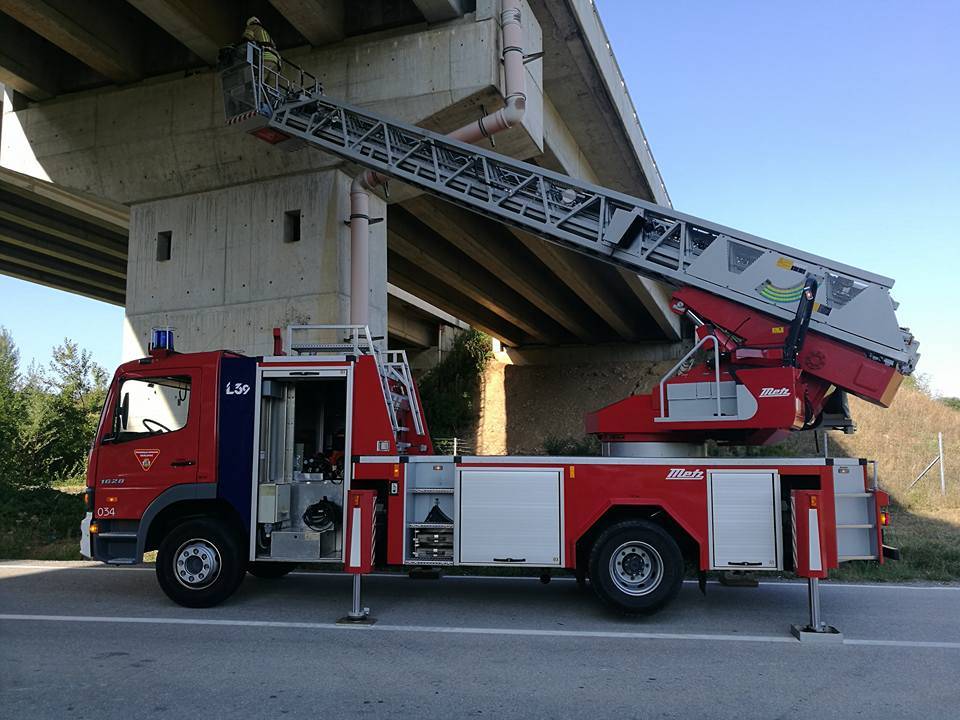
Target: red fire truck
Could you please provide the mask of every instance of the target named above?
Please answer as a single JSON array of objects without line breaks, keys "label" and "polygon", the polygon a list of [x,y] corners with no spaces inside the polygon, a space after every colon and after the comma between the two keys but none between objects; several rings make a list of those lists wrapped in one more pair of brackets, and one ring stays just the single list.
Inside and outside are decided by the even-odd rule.
[{"label": "red fire truck", "polygon": [[710,570],[791,570],[811,579],[811,605],[817,580],[846,559],[883,560],[887,496],[878,486],[875,463],[848,458],[708,457],[704,445],[764,445],[798,431],[853,429],[845,401],[847,392],[886,407],[918,359],[915,338],[897,324],[890,279],[696,218],[376,115],[329,98],[298,68],[273,77],[253,48],[222,73],[227,121],[289,151],[310,145],[516,228],[674,286],[672,308],[693,332],[692,348],[649,394],[635,394],[587,416],[586,429],[603,443],[601,457],[479,457],[435,455],[415,384],[403,352],[386,351],[363,324],[275,329],[273,357],[247,357],[226,351],[177,354],[170,331],[156,330],[149,356],[121,365],[113,379],[90,459],[83,554],[112,564],[139,563],[146,551],[158,550],[156,570],[161,587],[174,601],[192,607],[216,605],[233,593],[246,573],[279,577],[295,565],[517,567],[573,572],[613,608],[630,614],[655,611],[677,595],[688,563],[703,577]]}]

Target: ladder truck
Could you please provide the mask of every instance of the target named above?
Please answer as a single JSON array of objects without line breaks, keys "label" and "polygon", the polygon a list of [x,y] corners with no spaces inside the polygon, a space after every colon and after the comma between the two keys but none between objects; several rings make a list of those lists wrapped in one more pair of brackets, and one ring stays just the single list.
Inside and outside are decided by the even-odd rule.
[{"label": "ladder truck", "polygon": [[690,216],[360,109],[326,96],[316,78],[288,62],[282,75],[264,65],[258,47],[250,45],[221,73],[226,121],[284,150],[316,149],[572,250],[672,286],[672,309],[693,327],[693,346],[650,393],[633,395],[587,415],[586,430],[602,442],[599,457],[442,456],[434,454],[419,395],[404,353],[384,350],[365,326],[300,325],[274,331],[274,356],[248,357],[227,351],[175,353],[171,331],[156,329],[148,356],[122,365],[113,377],[90,458],[82,553],[107,563],[133,564],[155,549],[158,583],[170,598],[186,607],[210,607],[230,597],[244,576],[279,577],[298,564],[338,565],[355,574],[353,619],[361,619],[358,578],[373,567],[525,567],[548,573],[570,570],[609,606],[626,614],[654,613],[679,593],[687,562],[698,569],[702,591],[707,571],[792,571],[809,581],[811,616],[803,633],[828,634],[819,614],[818,580],[844,561],[897,556],[883,541],[889,496],[877,486],[877,464],[860,458],[707,457],[706,440],[723,445],[765,445],[794,432],[819,428],[853,430],[846,393],[886,407],[918,360],[918,343],[896,320],[891,279]]}]

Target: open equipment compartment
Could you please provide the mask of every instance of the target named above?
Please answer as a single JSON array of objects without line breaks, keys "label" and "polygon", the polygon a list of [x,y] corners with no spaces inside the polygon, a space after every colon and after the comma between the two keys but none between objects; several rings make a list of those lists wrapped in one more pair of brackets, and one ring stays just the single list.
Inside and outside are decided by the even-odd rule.
[{"label": "open equipment compartment", "polygon": [[410,457],[407,466],[407,474],[405,506],[406,510],[405,545],[404,555],[405,563],[415,565],[454,565],[455,473],[456,467],[452,457],[430,457],[422,458]]},{"label": "open equipment compartment", "polygon": [[307,366],[302,368],[262,369],[259,380],[258,437],[255,453],[254,503],[255,507],[253,559],[295,562],[339,562],[343,560],[344,498],[350,482],[351,371],[349,367],[325,367]]}]

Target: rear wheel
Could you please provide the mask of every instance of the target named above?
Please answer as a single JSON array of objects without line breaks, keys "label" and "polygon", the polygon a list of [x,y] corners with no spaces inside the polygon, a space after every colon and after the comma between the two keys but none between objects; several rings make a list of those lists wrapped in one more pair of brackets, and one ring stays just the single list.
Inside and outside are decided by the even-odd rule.
[{"label": "rear wheel", "polygon": [[590,557],[590,569],[591,585],[601,600],[611,607],[625,614],[648,614],[657,611],[675,597],[682,584],[684,565],[682,555],[675,540],[659,525],[644,520],[631,520],[615,524],[602,533],[593,546]]},{"label": "rear wheel", "polygon": [[274,562],[250,562],[247,566],[247,572],[260,579],[278,579],[288,574],[296,568],[296,563]]},{"label": "rear wheel", "polygon": [[159,584],[169,598],[180,605],[197,608],[214,606],[226,599],[236,590],[243,578],[246,565],[242,544],[222,523],[211,519],[186,520],[168,533],[159,546],[156,563],[156,572]]}]

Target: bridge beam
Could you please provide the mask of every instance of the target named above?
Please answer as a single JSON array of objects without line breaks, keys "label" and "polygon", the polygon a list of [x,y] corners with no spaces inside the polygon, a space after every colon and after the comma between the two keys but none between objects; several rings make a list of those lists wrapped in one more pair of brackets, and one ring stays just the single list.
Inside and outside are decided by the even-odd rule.
[{"label": "bridge beam", "polygon": [[127,0],[133,6],[211,66],[216,65],[219,49],[237,40],[238,34],[234,15],[226,5],[207,2],[193,2],[189,0]]},{"label": "bridge beam", "polygon": [[122,21],[117,13],[110,12],[98,3],[89,4],[79,0],[70,3],[71,12],[65,12],[45,0],[0,0],[0,10],[61,48],[104,76],[118,83],[130,82],[141,77],[141,62],[135,33]]},{"label": "bridge beam", "polygon": [[345,35],[344,12],[344,0],[270,0],[271,4],[309,41],[312,46],[317,47],[342,40]]}]

